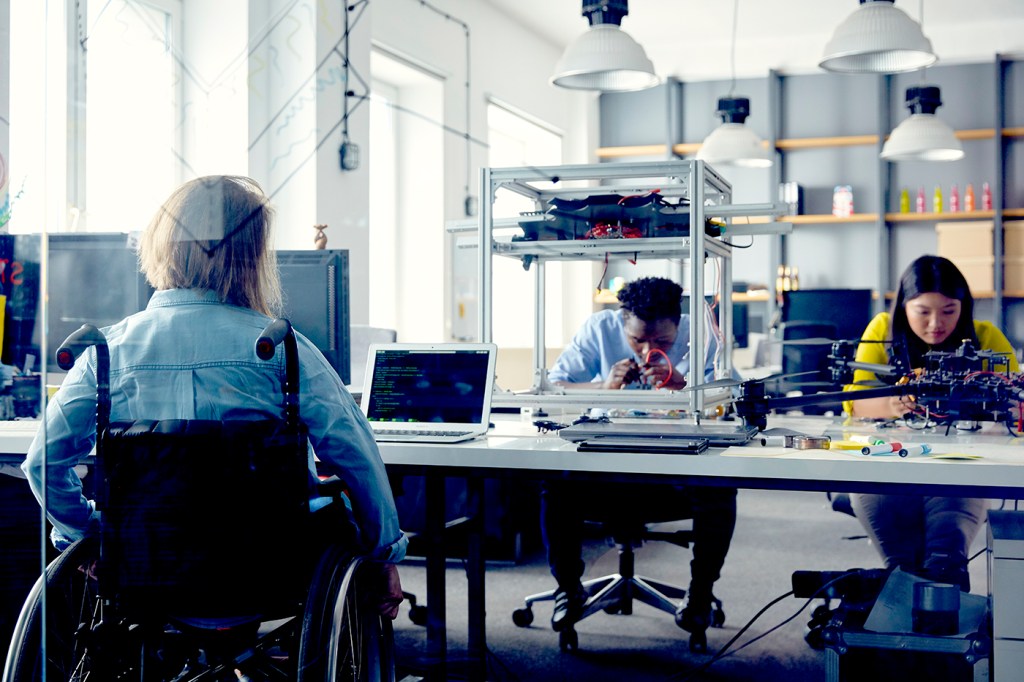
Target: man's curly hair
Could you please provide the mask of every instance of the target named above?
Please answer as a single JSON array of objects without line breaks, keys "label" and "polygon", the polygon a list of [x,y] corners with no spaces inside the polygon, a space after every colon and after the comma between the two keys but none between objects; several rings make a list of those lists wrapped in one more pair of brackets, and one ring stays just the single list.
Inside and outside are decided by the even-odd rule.
[{"label": "man's curly hair", "polygon": [[644,277],[627,284],[617,294],[621,308],[630,312],[645,323],[651,323],[661,319],[670,319],[677,325],[681,318],[681,302],[683,290],[680,285],[668,279],[657,277]]}]

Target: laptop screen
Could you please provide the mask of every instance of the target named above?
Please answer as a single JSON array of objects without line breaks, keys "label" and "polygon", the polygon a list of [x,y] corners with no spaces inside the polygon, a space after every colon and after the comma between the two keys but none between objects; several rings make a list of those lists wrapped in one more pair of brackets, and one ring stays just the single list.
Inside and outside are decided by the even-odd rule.
[{"label": "laptop screen", "polygon": [[403,424],[479,424],[488,421],[494,370],[494,347],[487,344],[379,344],[371,348],[362,402],[363,411],[371,423]]}]

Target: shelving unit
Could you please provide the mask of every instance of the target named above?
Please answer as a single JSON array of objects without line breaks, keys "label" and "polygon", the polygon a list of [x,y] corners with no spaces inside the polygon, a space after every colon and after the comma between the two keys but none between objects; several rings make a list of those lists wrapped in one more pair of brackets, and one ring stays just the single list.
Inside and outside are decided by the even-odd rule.
[{"label": "shelving unit", "polygon": [[[1024,65],[1019,56],[995,55],[992,64],[944,64],[927,70],[927,80],[941,86],[944,104],[937,115],[952,126],[968,153],[966,162],[893,164],[878,157],[888,135],[907,115],[903,100],[904,88],[922,79],[922,74],[869,75],[768,73],[766,78],[749,78],[740,87],[756,101],[757,116],[766,116],[765,145],[776,154],[777,163],[764,173],[766,197],[775,199],[781,181],[798,181],[805,189],[806,211],[801,215],[777,217],[793,226],[795,236],[769,240],[755,277],[772,288],[779,264],[797,265],[813,286],[868,286],[876,291],[879,310],[904,264],[932,246],[917,247],[918,239],[928,239],[928,227],[951,221],[992,221],[993,280],[977,287],[976,297],[987,299],[984,316],[1009,332],[1011,341],[1024,345],[1024,311],[1017,282],[1007,277],[1008,257],[1021,255],[1004,253],[1004,220],[1024,218],[1024,195],[1020,179],[1024,176],[1024,123],[1019,102],[1024,80]],[[719,86],[670,83],[665,86],[665,113],[632,107],[629,93],[601,96],[602,115],[609,114],[597,158],[618,163],[635,157],[672,158],[697,153],[701,142],[684,141],[686,136],[701,138],[718,124],[709,118]],[[995,210],[951,213],[897,213],[895,199],[902,187],[963,184],[971,178],[976,188],[988,181]],[[834,185],[854,185],[859,213],[845,218],[832,217],[825,195]],[[767,302],[769,320],[775,313],[775,296]]]},{"label": "shelving unit", "polygon": [[[689,292],[705,292],[705,259],[719,259],[720,324],[724,338],[722,373],[728,375],[732,369],[732,246],[726,241],[705,234],[707,218],[725,219],[727,234],[736,234],[730,223],[734,216],[775,216],[779,211],[773,204],[731,205],[732,186],[703,161],[676,161],[494,169],[482,169],[479,235],[479,338],[487,343],[492,339],[493,257],[517,258],[535,277],[534,385],[529,392],[495,396],[495,403],[525,407],[557,404],[620,405],[623,397],[595,391],[562,391],[546,382],[545,342],[545,263],[549,261],[686,258],[691,262],[689,281],[681,283]],[[657,189],[662,197],[688,201],[689,234],[685,236],[629,239],[590,239],[525,241],[496,237],[493,207],[498,192],[510,191],[532,199],[540,215],[546,210],[551,199],[583,198],[598,193],[628,196],[646,193]],[[666,392],[633,391],[629,397],[630,404],[680,408],[698,416],[724,402],[730,394],[727,388]],[[690,296],[689,333],[691,347],[703,348],[707,332],[704,328],[703,296]],[[688,387],[698,387],[705,383],[702,362],[693,362],[687,378]],[[557,178],[558,189],[538,188]],[[759,229],[773,232],[774,226],[766,222]],[[747,235],[759,228],[743,227]]]}]

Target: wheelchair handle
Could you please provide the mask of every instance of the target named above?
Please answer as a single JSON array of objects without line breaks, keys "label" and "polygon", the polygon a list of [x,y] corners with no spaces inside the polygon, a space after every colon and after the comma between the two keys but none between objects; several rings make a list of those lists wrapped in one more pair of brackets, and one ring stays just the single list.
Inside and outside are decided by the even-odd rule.
[{"label": "wheelchair handle", "polygon": [[97,358],[97,434],[102,433],[109,424],[110,412],[110,390],[109,375],[110,363],[109,350],[106,338],[100,330],[91,324],[84,324],[65,339],[56,352],[56,360],[59,367],[66,371],[72,368],[77,358],[91,346],[95,346]]},{"label": "wheelchair handle", "polygon": [[285,380],[283,387],[286,422],[292,425],[299,425],[299,366],[297,354],[297,346],[293,329],[289,321],[284,318],[277,318],[267,325],[256,342],[255,349],[258,357],[264,360],[269,360],[275,355],[276,347],[283,342],[285,350]]}]

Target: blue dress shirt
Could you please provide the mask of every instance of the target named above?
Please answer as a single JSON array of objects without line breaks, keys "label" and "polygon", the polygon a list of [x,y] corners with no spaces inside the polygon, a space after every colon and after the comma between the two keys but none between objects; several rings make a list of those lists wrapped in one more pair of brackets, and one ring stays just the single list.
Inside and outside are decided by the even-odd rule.
[{"label": "blue dress shirt", "polygon": [[[255,340],[271,319],[255,311],[221,303],[212,291],[167,290],[156,292],[145,310],[102,330],[108,341],[111,361],[111,421],[145,419],[247,420],[281,416],[283,401],[284,352],[265,362],[255,355]],[[314,454],[344,473],[362,549],[378,560],[400,561],[408,543],[399,527],[397,513],[384,466],[367,422],[331,366],[308,339],[296,332],[300,370],[300,415],[309,428],[310,447],[309,463],[311,490],[316,474]],[[91,348],[79,358],[46,408],[47,515],[54,526],[51,538],[59,548],[91,532],[98,519],[94,501],[86,499],[74,468],[95,445],[96,413],[96,350]],[[43,500],[44,433],[41,428],[22,466],[36,499]]]}]

